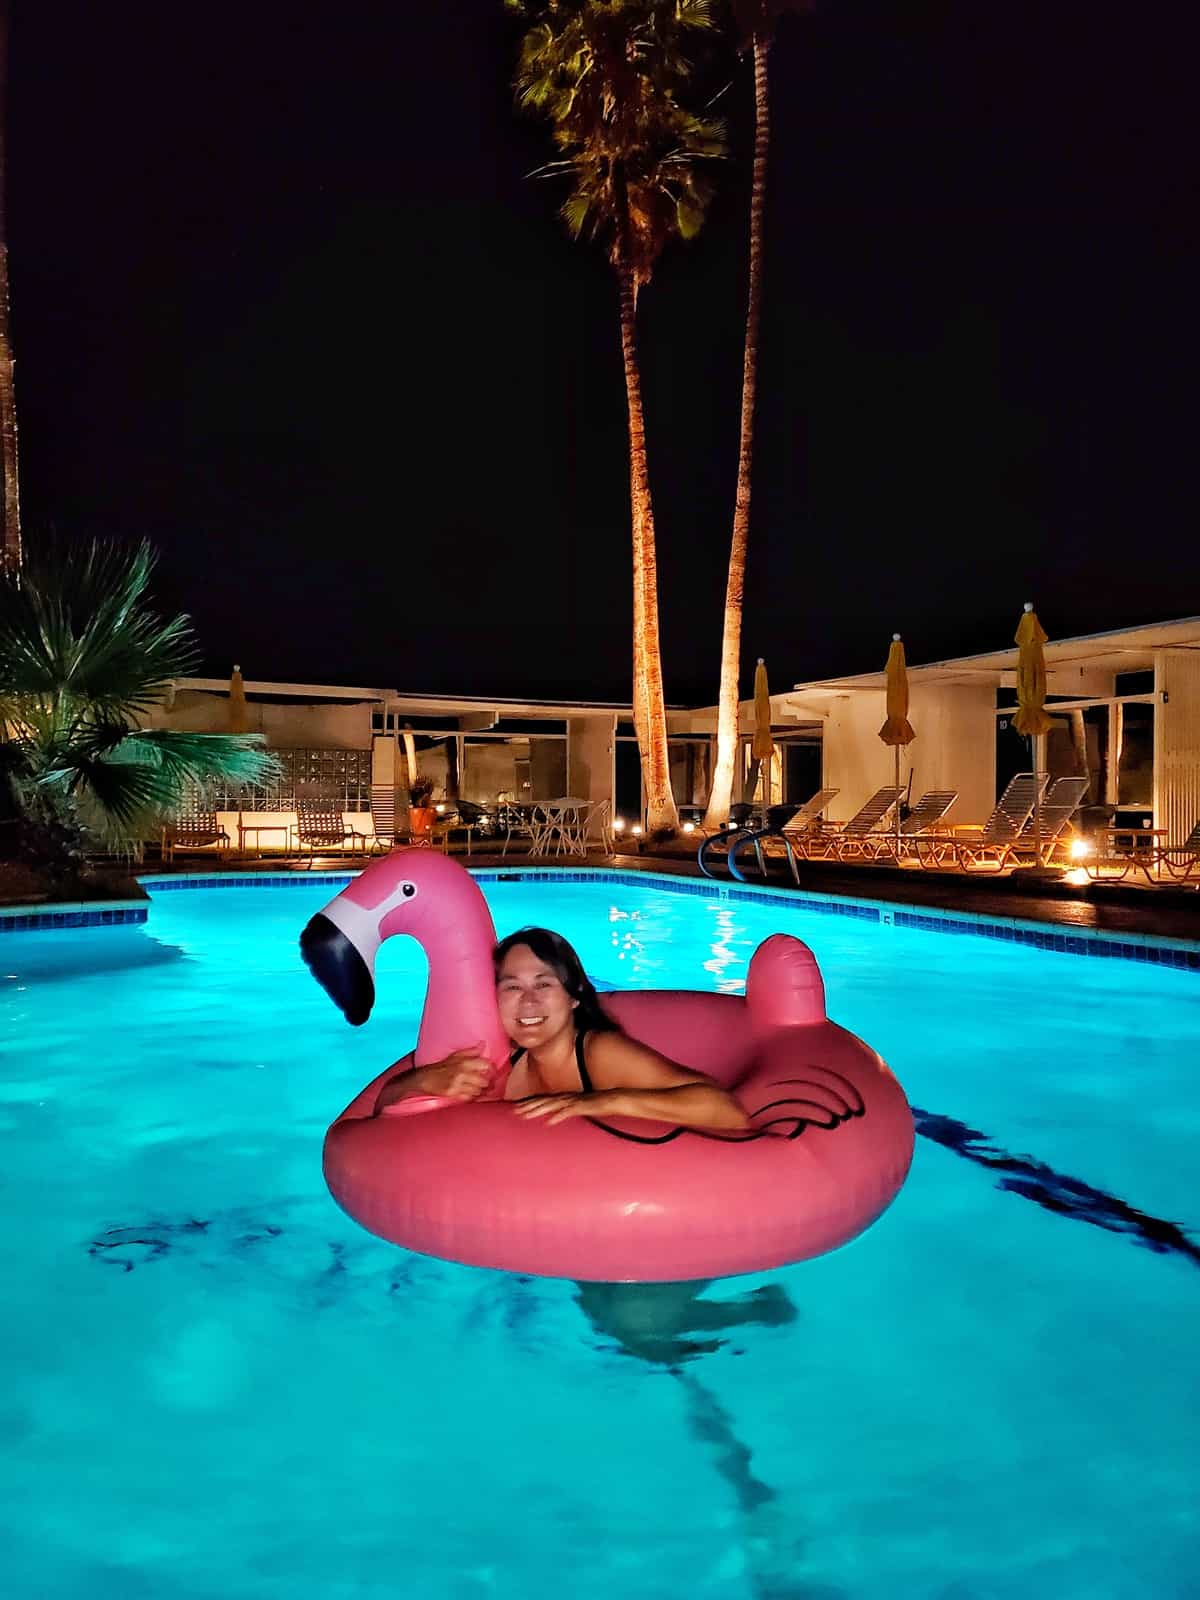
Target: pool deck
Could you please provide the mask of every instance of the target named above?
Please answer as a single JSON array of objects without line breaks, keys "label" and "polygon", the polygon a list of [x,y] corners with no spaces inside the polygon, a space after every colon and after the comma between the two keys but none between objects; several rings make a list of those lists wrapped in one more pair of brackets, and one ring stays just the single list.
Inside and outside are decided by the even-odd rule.
[{"label": "pool deck", "polygon": [[[1107,933],[1200,942],[1200,892],[1195,888],[1113,883],[1075,887],[1056,879],[1032,881],[1020,874],[1002,876],[909,870],[872,864],[856,865],[800,860],[798,887],[776,862],[769,886],[786,893],[823,894],[988,918],[1019,919],[1065,929],[1088,929]],[[584,860],[478,851],[458,858],[468,866],[517,873],[542,869],[609,870],[701,878],[694,849],[660,849],[609,856],[594,851]],[[270,857],[249,861],[192,858],[163,869],[149,864],[135,874],[151,885],[156,875],[245,876],[298,870],[293,862]],[[68,908],[28,901],[0,907],[5,919],[17,913],[47,913]],[[318,858],[318,869],[358,868],[362,858]],[[108,900],[106,907],[146,902],[131,878],[132,901]],[[751,889],[762,882],[748,866],[745,886]],[[716,883],[734,883],[719,864]]]},{"label": "pool deck", "polygon": [[[797,860],[799,883],[794,892],[806,894],[818,893],[962,913],[987,918],[1016,918],[1068,928],[1200,941],[1200,892],[1195,888],[1122,884],[1092,884],[1080,889],[1056,879],[1031,882],[1021,877],[912,870],[871,864],[853,866],[832,862]],[[662,851],[651,854],[612,857],[609,864],[624,870],[662,871],[701,877],[694,851],[685,857]],[[770,880],[773,888],[792,890],[791,875],[775,870]],[[744,868],[747,888],[761,882],[754,870]],[[720,868],[718,882],[733,881]]]}]

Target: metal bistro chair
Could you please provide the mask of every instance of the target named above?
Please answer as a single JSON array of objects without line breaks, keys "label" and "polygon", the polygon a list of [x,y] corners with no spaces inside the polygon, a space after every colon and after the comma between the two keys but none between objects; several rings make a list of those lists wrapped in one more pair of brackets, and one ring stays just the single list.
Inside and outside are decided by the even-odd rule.
[{"label": "metal bistro chair", "polygon": [[360,847],[365,855],[368,839],[367,835],[346,826],[340,806],[333,799],[309,799],[297,798],[297,841],[301,855],[307,850],[309,870],[318,852],[323,853],[336,848],[340,853],[348,842],[352,852]]},{"label": "metal bistro chair", "polygon": [[370,807],[373,829],[372,847],[379,852],[390,851],[397,841],[396,813],[396,792],[394,786],[390,785],[373,785],[370,792]]},{"label": "metal bistro chair", "polygon": [[233,850],[232,838],[221,825],[217,812],[198,802],[191,802],[184,805],[162,829],[161,851],[163,863],[171,862],[178,851],[199,851],[204,854],[215,853],[221,860]]}]

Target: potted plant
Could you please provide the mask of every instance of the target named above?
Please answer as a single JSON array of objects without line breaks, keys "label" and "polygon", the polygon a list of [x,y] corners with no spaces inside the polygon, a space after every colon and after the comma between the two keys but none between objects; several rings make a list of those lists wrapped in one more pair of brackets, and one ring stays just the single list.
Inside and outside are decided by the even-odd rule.
[{"label": "potted plant", "polygon": [[434,786],[431,780],[420,776],[409,786],[409,800],[410,832],[413,838],[429,838],[436,818],[436,811],[430,803]]}]

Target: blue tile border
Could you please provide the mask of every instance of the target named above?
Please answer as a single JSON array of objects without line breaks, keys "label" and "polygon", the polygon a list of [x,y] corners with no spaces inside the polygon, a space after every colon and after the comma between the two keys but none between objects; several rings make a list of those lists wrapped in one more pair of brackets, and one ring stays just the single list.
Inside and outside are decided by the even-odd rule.
[{"label": "blue tile border", "polygon": [[47,909],[16,912],[6,909],[0,916],[0,934],[52,929],[145,924],[148,919],[149,906],[144,905],[91,909]]},{"label": "blue tile border", "polygon": [[324,884],[349,884],[357,874],[334,872],[306,872],[302,873],[269,874],[265,873],[238,875],[227,873],[216,875],[193,875],[182,877],[146,877],[139,880],[152,897],[157,893],[197,889],[260,887],[278,888],[317,883]]},{"label": "blue tile border", "polygon": [[[1200,943],[1145,935],[1119,936],[1098,930],[1077,930],[1020,919],[1000,920],[927,908],[905,908],[896,903],[800,894],[786,889],[734,885],[715,880],[676,877],[668,873],[588,868],[525,867],[472,869],[471,874],[479,883],[540,881],[624,885],[711,900],[779,904],[810,914],[846,917],[872,923],[949,935],[980,937],[1057,952],[1104,959],[1121,959],[1200,973]],[[319,885],[332,888],[347,885],[358,874],[340,871],[149,876],[140,880],[152,898],[159,893],[197,889],[284,888]],[[0,933],[53,928],[74,928],[147,922],[148,906],[139,904],[91,908],[77,907],[14,912],[0,907]]]}]

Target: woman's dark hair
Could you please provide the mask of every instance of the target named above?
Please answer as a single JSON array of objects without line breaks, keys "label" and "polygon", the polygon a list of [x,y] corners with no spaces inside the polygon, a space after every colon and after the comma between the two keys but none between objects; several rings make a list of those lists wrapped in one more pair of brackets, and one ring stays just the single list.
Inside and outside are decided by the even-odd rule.
[{"label": "woman's dark hair", "polygon": [[525,927],[509,935],[494,948],[493,959],[497,975],[506,956],[515,947],[524,946],[530,949],[537,959],[553,970],[569,996],[577,1002],[575,1021],[577,1032],[618,1031],[618,1025],[602,1010],[596,990],[587,976],[576,952],[564,938],[551,930],[535,927]]}]

